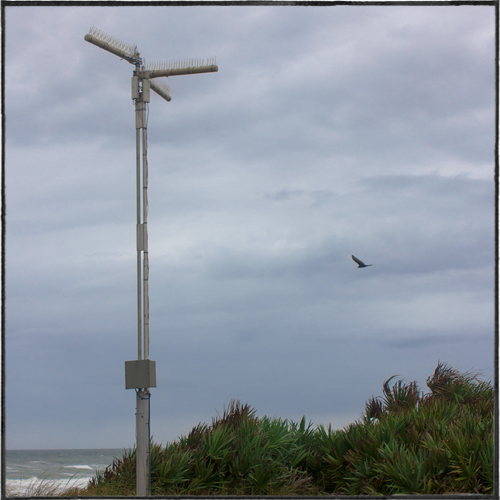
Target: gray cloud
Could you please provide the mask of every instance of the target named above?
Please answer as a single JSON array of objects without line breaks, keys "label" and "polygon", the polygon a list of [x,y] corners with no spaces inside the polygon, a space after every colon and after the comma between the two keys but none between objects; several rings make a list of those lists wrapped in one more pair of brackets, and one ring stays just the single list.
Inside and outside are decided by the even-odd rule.
[{"label": "gray cloud", "polygon": [[[134,445],[134,393],[124,389],[124,361],[136,358],[135,128],[130,86],[133,66],[82,40],[92,25],[137,46],[148,61],[217,56],[219,73],[167,78],[173,97],[169,104],[154,94],[149,107],[148,140],[151,358],[157,361],[158,387],[152,390],[152,432],[159,443],[174,439],[201,421],[208,421],[234,397],[255,406],[258,414],[308,419],[338,428],[359,417],[369,396],[380,394],[382,382],[395,373],[424,387],[439,359],[459,369],[481,369],[487,378],[493,374],[494,322],[494,228],[495,58],[494,6],[304,6],[116,7],[6,7],[5,60],[6,152],[6,436],[8,448],[125,447]],[[357,270],[351,253],[374,266]]]}]

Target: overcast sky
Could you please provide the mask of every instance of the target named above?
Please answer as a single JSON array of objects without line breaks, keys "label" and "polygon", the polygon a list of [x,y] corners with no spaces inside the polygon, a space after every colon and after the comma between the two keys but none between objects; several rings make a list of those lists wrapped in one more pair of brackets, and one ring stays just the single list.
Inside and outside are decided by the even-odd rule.
[{"label": "overcast sky", "polygon": [[[165,443],[189,432],[198,422],[208,422],[234,398],[255,408],[258,414],[342,427],[360,417],[368,398],[382,394],[382,382],[395,374],[424,388],[439,359],[462,371],[481,371],[485,380],[494,375],[495,18],[493,6],[232,6],[96,7],[9,7],[5,8],[6,211],[6,448],[109,448],[135,445],[135,391],[125,389],[124,361],[137,359],[135,121],[130,89],[133,65],[83,40],[92,25],[137,47],[148,62],[217,56],[218,72],[162,79],[173,90],[171,103],[152,93],[148,120],[150,307],[150,358],[157,362],[157,387],[151,390],[151,430],[156,442]],[[359,270],[350,254],[374,266]]]}]

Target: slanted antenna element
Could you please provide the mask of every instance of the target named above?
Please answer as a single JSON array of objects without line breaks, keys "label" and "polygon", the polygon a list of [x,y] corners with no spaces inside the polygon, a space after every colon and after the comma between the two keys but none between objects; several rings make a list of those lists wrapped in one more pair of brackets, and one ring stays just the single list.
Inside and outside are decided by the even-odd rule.
[{"label": "slanted antenna element", "polygon": [[169,86],[164,83],[160,81],[155,80],[151,79],[153,80],[150,80],[150,85],[151,89],[166,100],[171,102],[171,98],[170,94],[171,90]]},{"label": "slanted antenna element", "polygon": [[136,46],[131,45],[116,38],[94,27],[92,27],[89,32],[84,38],[85,40],[126,60],[133,64],[141,64],[142,62],[141,58]]}]

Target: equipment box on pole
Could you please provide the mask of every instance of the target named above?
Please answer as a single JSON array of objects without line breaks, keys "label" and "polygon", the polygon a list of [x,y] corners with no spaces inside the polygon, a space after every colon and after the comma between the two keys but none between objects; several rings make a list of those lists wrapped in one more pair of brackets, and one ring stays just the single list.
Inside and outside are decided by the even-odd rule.
[{"label": "equipment box on pole", "polygon": [[125,367],[126,389],[147,388],[156,387],[156,362],[148,359],[146,360],[125,361]]}]

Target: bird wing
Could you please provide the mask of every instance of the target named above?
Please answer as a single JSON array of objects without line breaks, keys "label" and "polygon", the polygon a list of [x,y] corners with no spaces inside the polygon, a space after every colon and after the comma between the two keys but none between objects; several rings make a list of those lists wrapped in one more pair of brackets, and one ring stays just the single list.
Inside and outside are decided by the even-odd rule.
[{"label": "bird wing", "polygon": [[351,256],[353,260],[354,261],[359,265],[364,265],[364,263],[358,259],[353,255],[351,255]]}]

